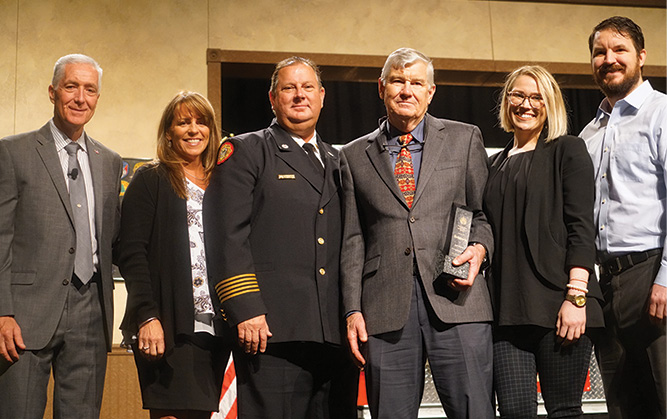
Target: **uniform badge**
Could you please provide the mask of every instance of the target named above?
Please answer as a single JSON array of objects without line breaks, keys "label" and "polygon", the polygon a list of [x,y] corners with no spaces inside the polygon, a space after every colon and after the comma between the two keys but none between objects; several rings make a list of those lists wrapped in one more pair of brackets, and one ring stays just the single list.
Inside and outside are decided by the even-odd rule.
[{"label": "uniform badge", "polygon": [[231,142],[230,142],[225,141],[221,146],[219,150],[217,161],[217,165],[219,165],[223,163],[233,154],[234,150],[234,148]]}]

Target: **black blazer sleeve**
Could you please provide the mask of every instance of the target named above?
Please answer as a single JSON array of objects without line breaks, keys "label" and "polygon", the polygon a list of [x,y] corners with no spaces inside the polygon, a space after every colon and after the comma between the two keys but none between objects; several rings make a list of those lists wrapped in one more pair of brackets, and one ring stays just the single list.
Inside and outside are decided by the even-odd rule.
[{"label": "black blazer sleeve", "polygon": [[565,140],[568,144],[563,149],[561,179],[562,177],[563,209],[563,217],[567,232],[566,257],[565,266],[568,270],[573,267],[583,267],[592,272],[594,268],[595,254],[595,232],[593,220],[593,213],[595,190],[593,165],[583,141],[577,138],[570,137]]},{"label": "black blazer sleeve", "polygon": [[570,268],[574,266],[581,267],[593,272],[595,259],[595,234],[593,222],[594,186],[593,166],[583,141],[579,138],[571,136],[562,136],[546,144],[541,137],[537,145],[529,173],[529,179],[525,217],[525,229],[532,258],[538,271],[547,280],[559,288],[564,290],[568,281]]},{"label": "black blazer sleeve", "polygon": [[125,316],[120,328],[133,334],[138,331],[138,325],[152,317],[160,317],[159,308],[155,300],[151,278],[149,255],[149,249],[157,206],[158,177],[156,172],[157,168],[144,166],[137,171],[127,189],[123,199],[121,213],[120,239],[118,246],[118,267],[125,281],[128,294]]}]

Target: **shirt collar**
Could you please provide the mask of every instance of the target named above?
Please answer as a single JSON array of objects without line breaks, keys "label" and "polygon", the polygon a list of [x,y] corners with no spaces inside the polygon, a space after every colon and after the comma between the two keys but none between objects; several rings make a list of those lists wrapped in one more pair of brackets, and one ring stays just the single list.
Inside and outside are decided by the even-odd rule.
[{"label": "shirt collar", "polygon": [[[61,131],[54,123],[53,119],[49,120],[49,125],[56,147],[56,151],[60,152],[68,144],[73,141],[68,138],[66,134]],[[85,131],[80,138],[84,140],[79,142],[77,141],[79,145],[80,145],[84,152],[87,152],[87,143],[85,140]]]},{"label": "shirt collar", "polygon": [[[618,107],[622,110],[628,107],[632,107],[636,109],[639,109],[645,101],[651,94],[653,89],[649,81],[645,80],[642,84],[624,98],[617,101],[614,107]],[[596,122],[606,115],[609,116],[612,110],[607,97],[601,102],[596,115]]]},{"label": "shirt collar", "polygon": [[[394,127],[387,120],[386,128],[386,132],[389,139],[388,143],[393,144],[398,144],[398,137],[405,134]],[[413,141],[421,143],[425,142],[424,141],[424,122],[425,118],[423,118],[415,128],[414,130],[409,133],[413,136]]]},{"label": "shirt collar", "polygon": [[[306,143],[302,138],[296,135],[290,133],[291,138],[301,147]],[[317,141],[317,132],[315,131],[309,143],[313,145],[315,149],[319,152],[319,147]]]}]

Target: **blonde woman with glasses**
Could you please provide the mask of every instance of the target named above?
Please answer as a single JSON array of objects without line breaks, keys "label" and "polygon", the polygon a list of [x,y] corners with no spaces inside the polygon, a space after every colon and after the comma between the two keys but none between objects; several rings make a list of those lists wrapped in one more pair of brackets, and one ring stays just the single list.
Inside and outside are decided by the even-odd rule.
[{"label": "blonde woman with glasses", "polygon": [[536,377],[539,373],[541,389],[548,417],[575,418],[582,417],[581,400],[592,348],[589,330],[603,326],[600,289],[593,272],[595,256],[593,217],[594,182],[592,164],[582,139],[567,135],[567,116],[561,92],[552,75],[541,66],[524,66],[511,73],[505,82],[500,105],[499,119],[503,130],[513,133],[513,139],[503,151],[491,157],[484,207],[494,232],[496,250],[489,279],[495,313],[494,336],[494,382],[501,418],[537,418]]}]

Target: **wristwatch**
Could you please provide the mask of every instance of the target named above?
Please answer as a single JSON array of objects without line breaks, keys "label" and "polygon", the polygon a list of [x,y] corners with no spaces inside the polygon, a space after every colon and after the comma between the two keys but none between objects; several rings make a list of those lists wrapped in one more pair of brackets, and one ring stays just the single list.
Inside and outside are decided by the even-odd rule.
[{"label": "wristwatch", "polygon": [[587,299],[585,295],[574,295],[566,294],[565,298],[577,307],[581,308],[585,306],[587,301]]}]

